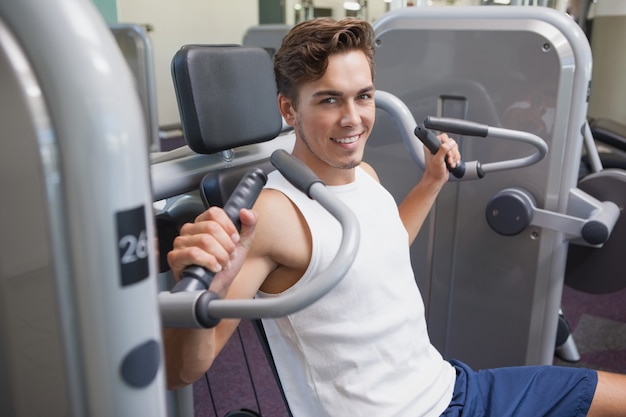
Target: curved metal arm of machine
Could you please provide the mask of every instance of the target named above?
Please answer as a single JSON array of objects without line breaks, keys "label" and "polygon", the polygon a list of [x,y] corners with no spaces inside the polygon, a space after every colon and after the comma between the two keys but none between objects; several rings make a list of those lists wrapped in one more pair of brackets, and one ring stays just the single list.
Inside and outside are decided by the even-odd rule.
[{"label": "curved metal arm of machine", "polygon": [[[510,160],[482,164],[477,161],[466,161],[462,164],[465,170],[460,169],[452,173],[456,178],[465,180],[482,178],[486,173],[490,172],[520,168],[534,164],[544,158],[548,151],[548,147],[544,140],[535,135],[521,131],[492,127],[460,119],[428,117],[424,123],[424,128],[465,135],[474,136],[493,137],[523,142],[533,145],[538,151],[526,157]],[[420,168],[424,169],[424,158],[423,147],[415,140],[415,136],[426,139],[426,134],[419,133],[419,128],[412,114],[404,102],[394,95],[385,91],[377,90],[375,95],[376,106],[392,115],[398,127],[403,140],[413,160]],[[437,151],[431,144],[430,152]]]},{"label": "curved metal arm of machine", "polygon": [[163,325],[167,327],[212,327],[222,318],[260,318],[281,317],[303,309],[319,299],[337,285],[351,266],[357,251],[360,238],[360,232],[357,220],[351,210],[332,193],[325,186],[308,168],[283,150],[276,150],[271,157],[271,162],[288,180],[311,198],[315,200],[340,222],[343,230],[341,243],[336,255],[329,265],[317,278],[298,290],[283,296],[266,299],[236,299],[222,300],[209,291],[185,291],[176,293],[166,292],[159,293],[159,303]]},{"label": "curved metal arm of machine", "polygon": [[486,219],[491,228],[498,233],[507,236],[511,236],[519,234],[529,226],[536,226],[562,232],[566,235],[566,239],[580,245],[597,247],[601,247],[608,240],[620,214],[620,208],[613,202],[608,201],[602,202],[577,188],[570,189],[568,208],[568,213],[564,214],[537,208],[534,199],[530,193],[520,188],[506,188],[494,195],[488,204],[486,210]]},{"label": "curved metal arm of machine", "polygon": [[419,142],[415,141],[414,130],[418,126],[412,114],[404,102],[394,95],[385,91],[377,90],[375,94],[375,103],[377,107],[385,111],[391,115],[395,121],[404,143],[408,150],[410,155],[415,163],[423,170],[425,167],[425,161],[423,147]]},{"label": "curved metal arm of machine", "polygon": [[548,146],[544,140],[533,134],[526,132],[516,130],[494,127],[460,119],[446,118],[441,118],[429,116],[423,123],[426,128],[463,135],[496,138],[527,143],[535,147],[537,152],[525,157],[503,161],[487,163],[478,163],[478,168],[482,169],[483,175],[489,172],[516,169],[532,165],[542,160],[548,154]]}]

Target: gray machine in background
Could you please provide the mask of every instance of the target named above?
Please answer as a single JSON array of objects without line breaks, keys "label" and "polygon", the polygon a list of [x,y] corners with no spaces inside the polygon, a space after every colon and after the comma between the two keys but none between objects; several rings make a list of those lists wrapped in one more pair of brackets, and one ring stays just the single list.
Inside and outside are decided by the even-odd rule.
[{"label": "gray machine in background", "polygon": [[242,45],[247,46],[254,46],[264,48],[272,57],[276,51],[280,48],[283,38],[288,32],[292,25],[280,24],[263,24],[255,26],[249,28],[244,35],[242,42]]},{"label": "gray machine in background", "polygon": [[159,127],[157,109],[156,84],[152,43],[145,27],[137,24],[110,24],[110,29],[132,73],[146,122],[148,148],[149,152],[161,152]]},{"label": "gray machine in background", "polygon": [[[376,85],[404,101],[418,122],[429,116],[449,117],[529,132],[545,140],[549,148],[547,156],[535,165],[486,174],[484,178],[447,183],[412,249],[413,266],[427,309],[431,339],[446,357],[462,359],[477,368],[512,365],[552,363],[568,245],[573,239],[586,245],[601,246],[603,242],[582,240],[584,225],[596,222],[593,217],[602,212],[606,240],[620,212],[614,204],[599,202],[576,189],[583,139],[581,132],[586,122],[587,98],[591,74],[591,52],[583,32],[567,15],[542,7],[401,8],[376,21]],[[399,202],[421,176],[410,156],[393,121],[381,111],[366,150],[366,159],[378,172],[382,180]],[[529,152],[527,146],[498,138],[451,135],[457,139],[464,159],[488,163],[520,157]]]}]

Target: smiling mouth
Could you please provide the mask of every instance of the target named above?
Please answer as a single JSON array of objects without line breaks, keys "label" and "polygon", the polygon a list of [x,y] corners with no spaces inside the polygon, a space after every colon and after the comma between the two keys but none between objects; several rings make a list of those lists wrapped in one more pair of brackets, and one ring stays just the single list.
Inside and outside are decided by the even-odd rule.
[{"label": "smiling mouth", "polygon": [[360,135],[356,135],[347,137],[339,138],[331,138],[332,141],[342,144],[350,144],[355,142],[359,139]]}]

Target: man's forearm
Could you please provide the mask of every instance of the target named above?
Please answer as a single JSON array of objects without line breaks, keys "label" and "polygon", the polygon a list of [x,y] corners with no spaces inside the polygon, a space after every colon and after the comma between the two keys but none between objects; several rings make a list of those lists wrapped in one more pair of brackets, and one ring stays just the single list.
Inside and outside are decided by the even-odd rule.
[{"label": "man's forearm", "polygon": [[163,332],[167,389],[174,389],[181,388],[194,382],[200,378],[206,372],[213,362],[215,355],[215,329],[190,329],[166,328]]}]

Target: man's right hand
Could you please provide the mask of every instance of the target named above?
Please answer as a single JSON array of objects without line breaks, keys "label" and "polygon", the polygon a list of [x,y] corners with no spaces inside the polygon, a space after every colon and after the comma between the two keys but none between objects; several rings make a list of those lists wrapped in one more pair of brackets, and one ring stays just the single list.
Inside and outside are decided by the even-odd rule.
[{"label": "man's right hand", "polygon": [[239,233],[223,209],[217,207],[211,207],[198,216],[193,223],[186,223],[181,229],[173,244],[173,249],[167,254],[168,262],[176,280],[180,279],[181,272],[186,266],[193,265],[203,266],[216,274],[209,288],[221,297],[225,296],[233,280],[242,266],[253,239],[257,218],[256,213],[251,210],[244,209],[240,211],[241,229]]}]

